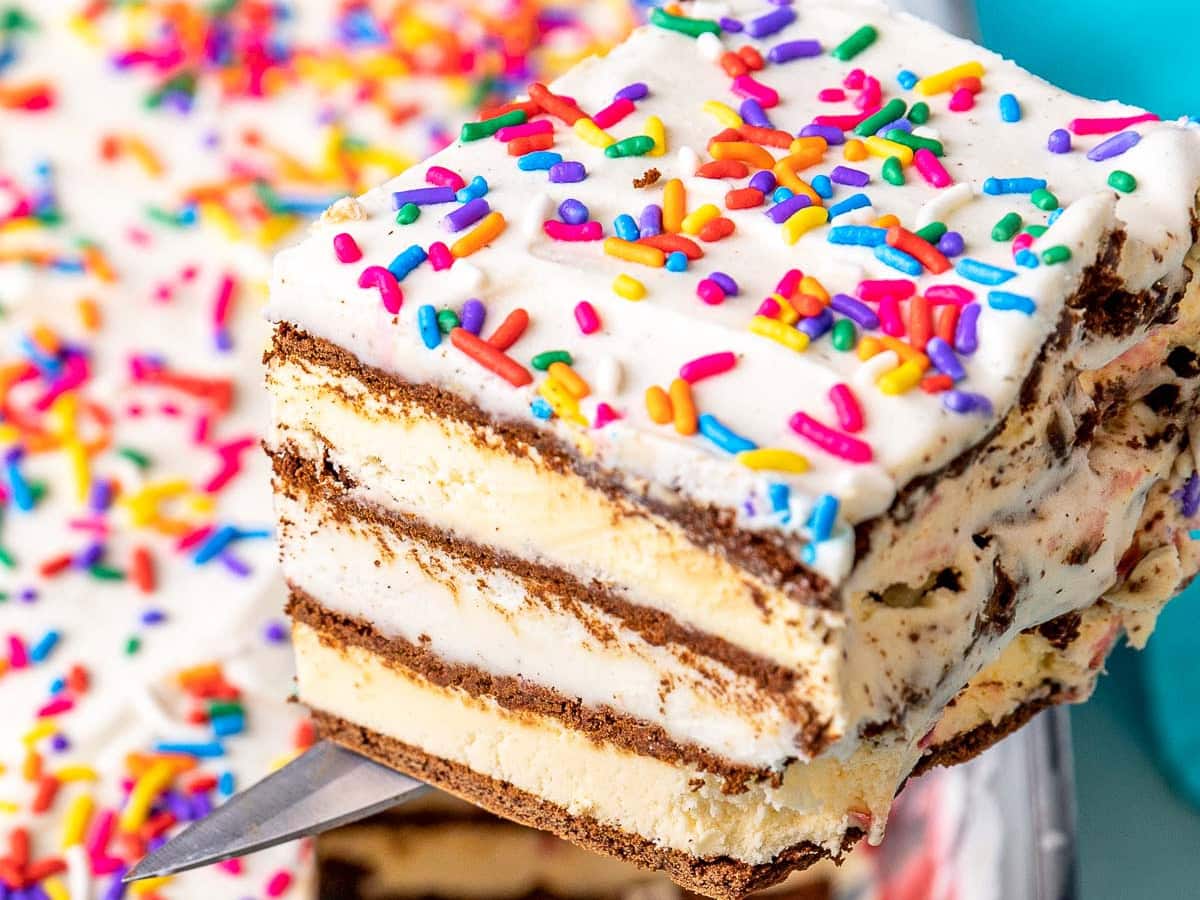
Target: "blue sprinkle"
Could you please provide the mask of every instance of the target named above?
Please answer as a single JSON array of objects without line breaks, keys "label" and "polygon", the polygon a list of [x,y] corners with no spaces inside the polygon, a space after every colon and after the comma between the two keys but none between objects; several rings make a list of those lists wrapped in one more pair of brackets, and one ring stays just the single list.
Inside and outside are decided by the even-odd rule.
[{"label": "blue sprinkle", "polygon": [[225,750],[220,742],[215,740],[207,742],[159,742],[155,744],[155,752],[160,753],[189,755],[200,758],[217,758],[225,755]]},{"label": "blue sprinkle", "polygon": [[210,725],[216,737],[225,737],[239,734],[244,731],[244,714],[236,712],[231,712],[210,719]]},{"label": "blue sprinkle", "polygon": [[782,520],[785,525],[790,519],[790,487],[784,483],[775,482],[768,485],[768,498],[772,508],[776,512],[784,513]]},{"label": "blue sprinkle", "polygon": [[49,687],[49,692],[53,695],[60,693],[66,688],[66,682],[63,677],[59,676],[52,681]]},{"label": "blue sprinkle", "polygon": [[813,541],[818,543],[830,539],[839,509],[839,502],[835,497],[829,494],[823,494],[817,501],[810,516],[809,523]]},{"label": "blue sprinkle", "polygon": [[456,192],[455,197],[460,203],[466,203],[474,199],[485,196],[489,190],[489,186],[486,180],[481,176],[477,175],[464,187]]},{"label": "blue sprinkle", "polygon": [[209,535],[199,547],[194,557],[194,562],[199,565],[209,562],[229,546],[238,536],[237,529],[231,526],[222,526]]},{"label": "blue sprinkle", "polygon": [[166,614],[163,610],[156,608],[150,608],[143,611],[139,617],[140,621],[143,625],[150,626],[159,624],[166,620]]},{"label": "blue sprinkle", "polygon": [[870,206],[871,202],[868,196],[862,193],[858,193],[850,196],[829,207],[829,219],[831,220],[839,216],[857,209]]},{"label": "blue sprinkle", "polygon": [[681,251],[674,251],[668,255],[665,263],[665,267],[668,271],[675,272],[683,272],[687,271],[688,265],[688,259],[685,253]]},{"label": "blue sprinkle", "polygon": [[902,69],[896,76],[897,83],[905,90],[911,90],[918,80],[918,76],[910,70]]},{"label": "blue sprinkle", "polygon": [[613,221],[613,226],[616,236],[623,240],[631,242],[637,241],[640,236],[640,231],[637,222],[629,214],[621,214]]},{"label": "blue sprinkle", "polygon": [[217,786],[218,792],[223,796],[230,796],[234,793],[235,787],[235,779],[234,774],[231,770],[226,770],[218,777]]},{"label": "blue sprinkle", "polygon": [[426,347],[431,350],[437,348],[441,341],[441,335],[437,320],[436,310],[432,305],[426,304],[419,307],[418,312],[418,327],[421,338]]},{"label": "blue sprinkle", "polygon": [[713,416],[706,413],[700,415],[698,419],[698,429],[701,434],[721,449],[732,454],[757,449],[757,444],[735,433]]},{"label": "blue sprinkle", "polygon": [[554,413],[552,408],[548,401],[541,397],[537,397],[530,403],[530,411],[537,419],[548,420],[553,417]]},{"label": "blue sprinkle", "polygon": [[407,248],[399,254],[389,263],[388,268],[398,281],[403,281],[413,270],[427,259],[427,253],[420,245],[414,244]]},{"label": "blue sprinkle", "polygon": [[811,186],[816,193],[824,199],[830,199],[833,194],[833,187],[829,176],[822,174],[814,177],[811,181]]},{"label": "blue sprinkle", "polygon": [[562,162],[563,158],[561,154],[551,151],[536,151],[520,156],[517,161],[518,168],[523,171],[539,171],[548,170],[553,166]]},{"label": "blue sprinkle", "polygon": [[970,258],[964,258],[955,263],[955,270],[962,277],[974,282],[987,285],[998,285],[1006,282],[1017,275],[1013,271],[984,263]]},{"label": "blue sprinkle", "polygon": [[999,110],[1002,121],[1009,123],[1015,123],[1021,121],[1021,110],[1019,102],[1015,96],[1010,93],[1005,93],[999,99]]},{"label": "blue sprinkle", "polygon": [[1028,194],[1036,190],[1046,188],[1047,184],[1046,180],[1032,177],[1004,178],[989,177],[984,181],[983,192],[990,195],[1019,194]]},{"label": "blue sprinkle", "polygon": [[1047,227],[1051,226],[1060,218],[1066,207],[1059,207],[1050,214],[1047,221]]},{"label": "blue sprinkle", "polygon": [[1026,296],[1004,291],[990,291],[988,295],[988,302],[992,309],[1004,311],[1012,310],[1021,312],[1027,315],[1032,315],[1036,310],[1036,305],[1032,299]]},{"label": "blue sprinkle", "polygon": [[827,233],[828,242],[836,244],[848,245],[869,246],[873,247],[886,244],[886,229],[871,226],[847,225],[831,227]]},{"label": "blue sprinkle", "polygon": [[771,194],[771,200],[776,203],[782,202],[794,196],[793,192],[788,187],[780,186],[775,188]]},{"label": "blue sprinkle", "polygon": [[907,253],[885,243],[881,243],[875,246],[873,251],[876,258],[887,265],[905,274],[915,277],[921,275],[923,268],[922,264],[914,257]]},{"label": "blue sprinkle", "polygon": [[39,663],[45,660],[57,644],[61,634],[55,630],[49,630],[28,650],[28,657],[32,662]]},{"label": "blue sprinkle", "polygon": [[1014,263],[1025,268],[1037,268],[1039,265],[1039,260],[1036,254],[1027,248],[1018,252],[1014,257]]}]

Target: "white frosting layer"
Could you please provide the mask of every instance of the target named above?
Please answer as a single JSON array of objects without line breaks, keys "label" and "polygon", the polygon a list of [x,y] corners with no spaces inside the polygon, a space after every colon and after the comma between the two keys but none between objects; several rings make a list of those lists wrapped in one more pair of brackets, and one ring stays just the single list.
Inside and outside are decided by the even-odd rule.
[{"label": "white frosting layer", "polygon": [[[746,527],[778,527],[778,517],[762,514],[766,481],[784,481],[792,487],[792,527],[800,530],[813,499],[826,492],[839,498],[844,519],[856,522],[884,511],[900,485],[945,463],[981,438],[1012,404],[1025,374],[1108,231],[1123,227],[1128,235],[1120,273],[1133,291],[1178,269],[1190,241],[1190,216],[1200,174],[1200,135],[1186,127],[1155,123],[1134,126],[1144,136],[1138,145],[1109,163],[1089,162],[1082,154],[1102,138],[1077,136],[1071,154],[1048,153],[1046,136],[1073,118],[1136,114],[1130,107],[1071,97],[988,52],[867,3],[803,2],[795,23],[762,42],[730,35],[726,47],[816,38],[827,50],[867,21],[878,27],[879,39],[847,65],[825,55],[767,67],[755,77],[778,90],[783,101],[768,113],[776,126],[795,132],[817,114],[855,112],[851,105],[816,102],[818,89],[838,86],[852,67],[861,66],[884,81],[884,96],[928,100],[934,112],[926,129],[946,144],[945,166],[960,186],[938,193],[910,167],[903,188],[881,183],[879,158],[851,164],[870,173],[874,214],[892,213],[913,227],[935,214],[965,236],[968,256],[1018,273],[1001,288],[1034,299],[1034,315],[988,307],[987,288],[950,273],[919,282],[966,285],[982,303],[979,352],[963,358],[968,378],[958,386],[989,398],[993,415],[949,413],[938,398],[916,390],[897,397],[882,394],[855,355],[835,352],[826,337],[800,355],[747,331],[747,322],[788,267],[816,276],[830,293],[853,292],[859,279],[904,277],[876,260],[868,248],[831,245],[820,227],[789,247],[759,209],[728,213],[739,230],[681,275],[605,257],[599,244],[551,242],[539,228],[563,198],[579,198],[610,235],[613,217],[662,200],[660,188],[634,189],[629,183],[651,165],[686,182],[689,209],[720,200],[733,183],[690,177],[683,157],[704,152],[707,140],[722,127],[699,107],[709,99],[737,105],[724,72],[703,57],[704,43],[658,28],[646,28],[606,57],[581,64],[553,87],[595,113],[626,83],[645,81],[651,93],[613,133],[618,139],[637,134],[650,114],[665,121],[670,152],[666,156],[611,160],[556,121],[555,150],[590,170],[582,184],[551,185],[543,172],[519,172],[503,144],[491,138],[451,147],[431,161],[490,184],[487,201],[510,225],[490,246],[442,273],[423,263],[402,281],[407,300],[397,317],[385,312],[376,290],[357,287],[358,275],[367,264],[385,265],[408,246],[452,239],[440,222],[453,205],[429,206],[411,226],[394,224],[391,192],[424,185],[424,165],[362,197],[365,221],[322,224],[305,244],[277,258],[270,314],[348,348],[364,361],[414,381],[443,385],[502,417],[528,419],[535,388],[513,389],[447,344],[427,351],[416,333],[419,305],[458,308],[468,297],[480,297],[489,309],[485,334],[517,306],[529,310],[532,324],[510,354],[522,362],[546,349],[570,349],[576,369],[624,418],[582,437],[559,419],[546,425],[608,467],[698,500],[740,510]],[[684,438],[650,421],[640,398],[650,384],[667,385],[683,362],[721,350],[738,354],[736,369],[695,386],[697,406],[758,445],[798,449],[813,463],[802,476],[751,472],[701,437]],[[1073,255],[1068,262],[1028,269],[1014,265],[1009,243],[990,239],[991,226],[1005,213],[1017,210],[1028,223],[1046,221],[1025,195],[985,196],[979,192],[987,177],[1043,177],[1066,210],[1033,250],[1065,244]],[[788,418],[799,409],[832,425],[827,390],[838,381],[852,384],[863,407],[874,463],[855,466],[807,445],[788,429]],[[974,112],[946,112],[946,95],[924,98],[899,91],[892,78],[906,64],[925,76],[976,58],[987,68]],[[742,294],[714,308],[703,305],[694,294],[697,280],[716,269],[734,276]],[[365,255],[361,263],[343,265],[333,256],[332,237],[342,230],[353,235]],[[602,331],[583,338],[571,313],[579,300],[588,300],[600,314]],[[622,272],[645,282],[647,299],[634,304],[612,293],[612,281]],[[818,556],[816,566],[835,579],[845,576],[851,561],[844,549]],[[1117,196],[1104,182],[1113,167],[1135,175],[1139,188]],[[997,98],[1010,92],[1019,99],[1023,116],[1017,124],[1000,122]],[[835,146],[820,165],[801,172],[806,179],[844,162]],[[754,2],[728,4],[746,19],[774,8]],[[837,185],[831,204],[860,190]],[[758,498],[756,515],[740,509],[747,498]]]}]

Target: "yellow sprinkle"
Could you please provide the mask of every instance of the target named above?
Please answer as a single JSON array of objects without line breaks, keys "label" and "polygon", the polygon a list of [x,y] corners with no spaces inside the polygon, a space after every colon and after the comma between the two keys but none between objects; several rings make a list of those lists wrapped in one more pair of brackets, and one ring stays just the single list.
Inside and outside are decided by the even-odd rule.
[{"label": "yellow sprinkle", "polygon": [[60,345],[57,335],[46,325],[39,323],[33,326],[30,336],[34,344],[48,354],[53,355],[58,352]]},{"label": "yellow sprinkle", "polygon": [[951,90],[956,82],[966,77],[982,77],[984,73],[984,67],[977,61],[970,61],[918,80],[914,86],[914,92],[924,96],[929,96]]},{"label": "yellow sprinkle", "polygon": [[708,100],[702,104],[701,110],[716,119],[718,123],[727,128],[738,128],[744,124],[742,117],[733,109],[724,103],[716,100]]},{"label": "yellow sprinkle", "polygon": [[918,384],[923,374],[923,370],[916,360],[909,360],[881,376],[878,380],[877,385],[883,393],[890,395],[898,395],[906,392]]},{"label": "yellow sprinkle", "polygon": [[737,460],[746,467],[756,470],[767,470],[785,472],[796,474],[803,473],[809,469],[809,461],[801,454],[783,448],[761,448],[753,450],[743,451],[737,454]]},{"label": "yellow sprinkle", "polygon": [[0,443],[7,446],[21,442],[22,437],[20,430],[14,425],[6,423],[0,423]]},{"label": "yellow sprinkle", "polygon": [[34,750],[30,749],[25,755],[22,761],[22,778],[28,782],[32,782],[36,780],[40,777],[42,770],[42,764],[43,760],[41,754]]},{"label": "yellow sprinkle", "polygon": [[559,418],[579,425],[586,426],[587,422],[580,412],[577,401],[563,384],[552,378],[547,378],[542,381],[538,388],[538,392],[549,404]]},{"label": "yellow sprinkle", "polygon": [[386,170],[391,175],[398,174],[415,164],[415,160],[408,155],[394,152],[382,147],[368,146],[354,152],[355,158],[365,165],[378,166]]},{"label": "yellow sprinkle", "polygon": [[152,804],[168,785],[175,775],[175,768],[169,762],[160,760],[154,763],[136,782],[131,790],[126,806],[119,817],[119,828],[124,833],[132,833],[137,831],[145,821]]},{"label": "yellow sprinkle", "polygon": [[826,304],[830,303],[830,296],[821,283],[815,278],[811,276],[804,276],[801,281],[799,289],[800,293],[816,297]]},{"label": "yellow sprinkle", "polygon": [[590,386],[572,367],[562,361],[556,361],[547,368],[551,378],[563,386],[570,395],[576,399],[582,399],[590,395]]},{"label": "yellow sprinkle", "polygon": [[44,738],[54,733],[57,728],[56,722],[51,718],[41,720],[24,733],[22,737],[22,742],[27,748],[31,747]]},{"label": "yellow sprinkle", "polygon": [[258,227],[254,238],[257,245],[265,249],[271,248],[296,227],[299,221],[296,217],[288,215],[274,215],[269,217]]},{"label": "yellow sprinkle", "polygon": [[865,146],[861,140],[855,139],[850,139],[846,141],[843,150],[843,156],[845,160],[855,162],[865,160],[868,154]]},{"label": "yellow sprinkle", "polygon": [[598,148],[603,149],[615,143],[615,138],[600,128],[589,118],[580,118],[572,126],[575,133],[584,141]]},{"label": "yellow sprinkle", "polygon": [[828,148],[828,144],[825,138],[817,136],[797,137],[791,143],[788,149],[789,155],[796,155],[815,156],[818,161]]},{"label": "yellow sprinkle", "polygon": [[218,230],[228,239],[232,241],[239,241],[243,235],[235,218],[220,204],[211,201],[200,204],[199,208],[201,219],[206,225],[210,225]]},{"label": "yellow sprinkle", "polygon": [[94,802],[91,794],[81,794],[73,798],[66,812],[63,824],[60,845],[61,849],[65,850],[72,846],[83,843],[94,808]]},{"label": "yellow sprinkle", "polygon": [[826,223],[828,219],[828,212],[824,207],[816,206],[811,206],[795,212],[782,226],[782,231],[785,241],[790,245],[795,244],[803,234]]},{"label": "yellow sprinkle", "polygon": [[486,216],[469,232],[453,244],[450,249],[451,255],[456,258],[460,258],[468,256],[483,248],[497,238],[506,229],[506,220],[500,211],[493,211]]},{"label": "yellow sprinkle", "polygon": [[0,813],[13,814],[18,813],[22,807],[19,803],[12,801],[0,800]]},{"label": "yellow sprinkle", "polygon": [[685,233],[691,235],[698,235],[704,226],[712,220],[720,216],[720,210],[715,204],[704,204],[693,211],[684,218],[681,223],[681,230]]},{"label": "yellow sprinkle", "polygon": [[54,775],[59,781],[64,783],[86,781],[94,781],[98,780],[99,776],[98,772],[93,767],[81,764],[72,764],[70,765],[65,765],[55,771]]},{"label": "yellow sprinkle", "polygon": [[808,335],[791,327],[780,321],[763,316],[756,315],[752,318],[749,326],[751,332],[770,339],[797,352],[802,352],[807,348],[809,341]]},{"label": "yellow sprinkle", "polygon": [[654,423],[661,425],[671,422],[673,418],[673,412],[670,399],[666,391],[661,386],[653,385],[645,390],[644,400],[648,415]]},{"label": "yellow sprinkle", "polygon": [[913,160],[913,150],[905,145],[877,136],[870,136],[865,139],[864,146],[870,155],[886,158],[893,155],[898,158],[902,166],[909,166]]},{"label": "yellow sprinkle", "polygon": [[129,153],[148,176],[155,179],[163,173],[163,166],[156,153],[144,142],[138,137],[131,135],[126,135],[121,140],[123,148]]},{"label": "yellow sprinkle", "polygon": [[678,233],[686,213],[686,192],[683,182],[679,179],[671,179],[664,186],[662,208],[663,231],[670,233]]},{"label": "yellow sprinkle", "polygon": [[652,138],[655,143],[654,147],[647,155],[654,157],[660,157],[666,154],[667,148],[665,128],[659,116],[648,116],[645,122],[643,130],[645,135]]},{"label": "yellow sprinkle", "polygon": [[153,892],[171,882],[173,876],[158,876],[160,877],[146,879],[138,882],[132,883],[129,887],[130,892],[136,896],[142,896]]},{"label": "yellow sprinkle", "polygon": [[878,338],[870,335],[865,335],[860,340],[856,350],[857,356],[862,362],[870,359],[879,353],[884,349]]},{"label": "yellow sprinkle", "polygon": [[75,438],[71,438],[63,442],[63,449],[68,457],[77,500],[81,503],[86,502],[90,491],[90,475],[87,452],[82,442]]},{"label": "yellow sprinkle", "polygon": [[638,301],[644,298],[646,294],[646,289],[643,283],[632,277],[626,274],[621,274],[614,280],[612,288],[615,293],[624,298],[633,301]]},{"label": "yellow sprinkle", "polygon": [[775,300],[779,307],[779,312],[775,318],[787,325],[793,325],[799,318],[799,313],[791,303],[780,295],[776,293],[771,295],[771,299]]},{"label": "yellow sprinkle", "polygon": [[51,900],[71,900],[69,892],[63,882],[57,877],[52,876],[41,881],[41,888]]}]

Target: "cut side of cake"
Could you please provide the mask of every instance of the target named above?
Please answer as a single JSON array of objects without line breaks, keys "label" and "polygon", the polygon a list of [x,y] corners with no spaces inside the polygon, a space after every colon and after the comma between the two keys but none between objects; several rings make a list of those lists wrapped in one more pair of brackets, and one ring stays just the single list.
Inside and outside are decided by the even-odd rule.
[{"label": "cut side of cake", "polygon": [[325,735],[502,815],[669,874],[692,891],[737,897],[882,833],[893,796],[912,772],[970,758],[1049,704],[1086,699],[1115,640],[1146,641],[1159,608],[1197,572],[1196,412],[1200,362],[1200,291],[1195,284],[1200,133],[1127,106],[1073,98],[987,51],[871,4],[695,4],[688,19],[660,10],[624,44],[484,121],[468,124],[456,144],[373,192],[335,203],[303,244],[277,257],[269,314],[276,327],[267,358],[274,417],[269,442],[301,696]]}]

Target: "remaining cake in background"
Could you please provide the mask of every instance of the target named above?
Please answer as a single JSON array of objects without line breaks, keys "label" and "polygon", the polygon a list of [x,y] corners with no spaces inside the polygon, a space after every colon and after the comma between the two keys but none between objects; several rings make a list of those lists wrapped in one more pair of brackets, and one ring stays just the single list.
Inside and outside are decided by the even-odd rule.
[{"label": "remaining cake in background", "polygon": [[688,19],[660,9],[627,43],[463,131],[458,143],[385,186],[333,205],[305,243],[277,257],[269,316],[277,323],[268,362],[276,498],[301,692],[324,734],[504,815],[670,874],[689,889],[716,896],[742,895],[882,831],[895,790],[915,770],[968,758],[1048,704],[1086,698],[1116,637],[1145,641],[1160,606],[1197,570],[1199,552],[1188,531],[1200,499],[1194,451],[1200,294],[1194,284],[1200,132],[1125,106],[1071,97],[988,52],[872,4],[728,4],[726,18]]}]

